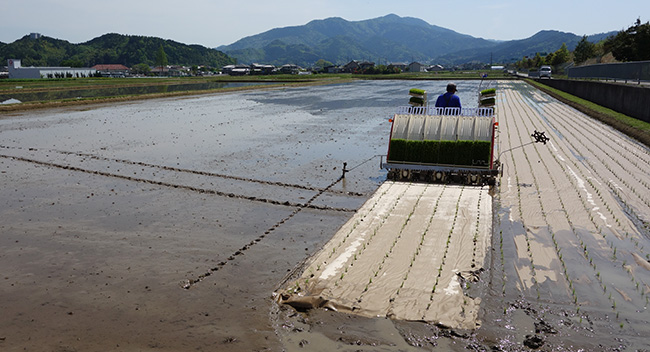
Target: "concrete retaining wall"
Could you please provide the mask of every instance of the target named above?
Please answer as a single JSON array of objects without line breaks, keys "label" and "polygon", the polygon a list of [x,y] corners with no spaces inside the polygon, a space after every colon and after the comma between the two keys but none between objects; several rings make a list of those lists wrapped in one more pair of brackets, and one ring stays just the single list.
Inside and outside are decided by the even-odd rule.
[{"label": "concrete retaining wall", "polygon": [[603,82],[595,81],[565,80],[563,79],[538,79],[537,81],[549,86],[619,112],[646,122],[650,122],[650,87]]}]

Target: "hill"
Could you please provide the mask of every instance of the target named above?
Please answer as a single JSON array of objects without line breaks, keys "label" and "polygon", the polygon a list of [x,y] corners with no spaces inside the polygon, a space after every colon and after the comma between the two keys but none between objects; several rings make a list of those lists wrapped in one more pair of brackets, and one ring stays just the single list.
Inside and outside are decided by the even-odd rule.
[{"label": "hill", "polygon": [[[324,59],[338,64],[346,63],[353,59],[383,62],[419,62],[453,65],[476,61],[487,63],[507,63],[519,60],[524,56],[557,51],[564,42],[571,51],[582,38],[574,34],[550,30],[541,31],[529,38],[520,40],[504,41],[487,40],[458,33],[452,30],[436,26],[419,19],[391,14],[383,17],[353,22],[338,18],[311,21],[305,25],[279,28],[244,38],[232,44],[218,48],[242,63],[251,63],[255,62],[277,64],[292,63],[309,66],[319,59]],[[612,32],[589,36],[590,41],[598,41],[616,33]]]},{"label": "hill", "polygon": [[4,62],[11,58],[21,58],[23,66],[66,66],[70,65],[91,67],[97,64],[122,64],[129,67],[142,63],[152,66],[155,62],[156,54],[162,44],[170,65],[207,65],[213,67],[221,67],[225,65],[235,63],[234,59],[217,50],[198,45],[189,45],[154,37],[123,35],[112,33],[100,36],[84,43],[74,44],[67,41],[43,36],[37,39],[31,39],[28,35],[10,44],[0,44],[0,58]]}]

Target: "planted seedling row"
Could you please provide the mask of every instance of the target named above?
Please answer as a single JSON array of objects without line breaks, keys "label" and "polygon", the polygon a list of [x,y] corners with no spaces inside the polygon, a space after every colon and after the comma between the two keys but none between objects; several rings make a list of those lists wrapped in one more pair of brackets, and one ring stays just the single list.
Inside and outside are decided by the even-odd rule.
[{"label": "planted seedling row", "polygon": [[[528,165],[528,169],[533,180],[533,184],[535,188],[537,197],[538,205],[541,212],[542,218],[551,237],[555,244],[555,234],[551,227],[547,218],[547,212],[542,201],[542,196],[537,177],[527,152],[527,148],[523,148],[521,151]],[[573,281],[566,269],[561,253],[559,253],[559,247],[555,248],[558,257],[559,257],[564,269],[563,271],[565,279],[569,285],[571,292],[571,296],[574,304],[577,304],[577,296],[575,290],[573,287]],[[525,144],[522,138],[522,131],[527,134],[525,128],[519,128],[518,118],[513,118],[514,127],[517,132],[520,146]],[[523,110],[523,115],[528,115],[528,111],[520,107],[516,114],[512,109],[515,107],[511,103],[508,107],[513,117],[522,115],[521,110]],[[534,271],[535,268],[535,264],[531,259],[531,266]],[[530,242],[527,242],[528,249],[530,252]],[[537,297],[540,298],[540,294],[538,289]],[[512,100],[516,102],[520,100]],[[531,258],[533,257],[531,252]]]},{"label": "planted seedling row", "polygon": [[472,255],[471,268],[476,268],[476,257],[478,246],[478,242],[480,237],[480,233],[481,203],[482,192],[479,192],[478,202],[476,207],[477,211],[476,221],[475,226],[473,233],[473,238],[472,240],[473,244]]},{"label": "planted seedling row", "polygon": [[[523,213],[523,206],[521,184],[519,174],[514,152],[508,152],[510,156],[512,164],[508,169],[513,171],[515,175],[515,179],[517,190],[517,205],[519,212],[519,220],[522,223],[524,238],[526,242],[527,252],[530,262],[531,279],[535,288],[536,293],[539,298],[540,292],[534,264],[534,260],[530,245],[531,241],[529,237],[528,233],[525,229],[527,228]],[[510,119],[511,117],[514,122],[516,114],[510,109],[510,114],[504,114],[504,122],[508,140],[510,146],[513,146],[512,142],[513,138],[511,134]],[[505,106],[509,108],[509,105]]]},{"label": "planted seedling row", "polygon": [[[373,204],[365,213],[358,217],[352,226],[346,234],[341,240],[332,250],[329,257],[330,259],[339,247],[340,248],[348,240],[350,236],[354,231],[364,220],[375,208],[381,201],[384,195],[390,190],[388,188]],[[396,200],[392,208],[394,208],[401,198],[401,196],[407,191],[406,187],[403,192]],[[388,211],[384,217],[384,219],[388,217],[389,213]]]},{"label": "planted seedling row", "polygon": [[[630,138],[618,132],[613,130],[608,126],[604,124],[596,123],[591,118],[581,114],[576,114],[563,105],[558,105],[557,108],[564,112],[565,115],[573,115],[580,121],[577,121],[579,125],[584,126],[594,131],[594,136],[597,132],[601,137],[598,139],[602,142],[611,141],[616,141],[618,142],[627,140]],[[633,164],[638,167],[640,171],[647,172],[650,168],[650,151],[639,143],[635,142],[630,143],[618,143],[614,148],[609,144],[612,149],[622,149],[621,155]],[[619,137],[619,139],[611,139],[612,135]]]},{"label": "planted seedling row", "polygon": [[[579,234],[575,227],[574,227],[564,204],[557,190],[555,179],[551,178],[553,184],[559,199],[561,201],[561,205],[565,214],[566,219],[569,224],[574,235],[580,242],[581,249],[583,250],[583,254],[595,272],[595,264],[589,254],[589,251],[586,244]],[[553,243],[559,258],[562,264],[565,276],[569,281],[569,289],[576,305],[576,312],[579,313],[580,308],[578,304],[578,297],[575,288],[567,270],[567,267],[564,262],[564,259],[560,250],[557,239],[554,232],[552,232]],[[541,161],[544,162],[544,166],[549,176],[553,174],[549,170],[536,145],[535,149]],[[616,310],[616,303],[610,295],[608,298],[614,310]],[[606,286],[600,283],[601,288],[606,292]],[[531,122],[532,124],[532,120],[528,114],[526,114]],[[550,229],[550,224],[548,224],[548,220],[544,218],[548,225]],[[590,211],[586,208],[587,213]],[[618,311],[617,316],[618,318]]]},{"label": "planted seedling row", "polygon": [[[429,218],[426,226],[420,236],[420,240],[412,256],[407,270],[399,286],[391,299],[394,301],[396,296],[398,296],[400,292],[408,278],[415,263],[418,259],[422,251],[423,246],[428,235],[430,231],[430,228],[434,218],[438,211],[440,200],[448,186],[445,184],[443,188],[436,200],[434,208]],[[424,260],[430,261],[435,258],[424,258]]]},{"label": "planted seedling row", "polygon": [[[586,160],[587,165],[591,168],[593,172],[598,174],[598,170],[596,166],[601,165],[607,169],[615,178],[635,195],[645,206],[646,209],[638,209],[634,207],[635,202],[631,199],[628,198],[622,188],[619,188],[618,184],[611,180],[607,184],[611,192],[623,206],[626,212],[632,216],[645,230],[646,232],[650,232],[650,221],[641,217],[637,212],[644,214],[650,211],[650,202],[647,197],[642,196],[642,193],[647,194],[649,189],[642,189],[641,191],[637,191],[636,187],[620,176],[621,174],[626,175],[630,173],[626,172],[618,172],[614,169],[601,158],[596,156],[600,163],[595,165],[588,160]],[[637,179],[643,186],[648,184],[643,182],[642,182]],[[618,224],[620,224],[619,218],[615,218]]]},{"label": "planted seedling row", "polygon": [[[598,225],[593,217],[591,209],[584,198],[580,197],[580,199],[586,212],[590,215],[589,217],[592,223],[602,237],[606,242],[610,250],[609,256],[613,261],[621,264],[614,267],[620,270],[624,270],[634,286],[635,291],[638,291],[645,299],[647,304],[648,298],[645,292],[643,281],[635,277],[633,271],[628,269],[627,260],[623,259],[621,255],[617,255],[618,249],[615,244],[617,241],[620,245],[620,238],[609,231],[610,237],[603,233],[603,228]],[[589,250],[583,240],[579,238],[581,248],[592,266],[596,271],[596,266],[589,254]],[[625,231],[625,238],[629,239],[638,251],[643,253],[643,246],[640,245],[638,240]],[[606,288],[602,282],[601,272],[597,272],[597,279],[606,292]],[[591,183],[591,179],[587,178],[588,182],[598,193],[600,199],[605,203],[597,188]],[[566,171],[563,164],[557,158],[557,156],[553,155],[557,163]],[[577,193],[577,186],[572,178],[568,177]],[[572,230],[576,233],[575,228],[571,222]],[[633,261],[633,258],[628,257],[629,261]]]},{"label": "planted seedling row", "polygon": [[[638,240],[633,236],[629,236],[629,233],[635,231],[629,226],[627,221],[623,225],[622,220],[628,220],[623,218],[624,215],[617,216],[613,211],[613,207],[606,201],[601,193],[600,188],[596,187],[593,182],[591,177],[587,177],[573,158],[569,158],[569,160],[580,174],[583,180],[587,182],[591,188],[597,195],[600,200],[615,221],[617,225],[622,227],[622,232],[626,234],[626,236],[635,246],[638,250],[642,251],[643,247],[639,245]],[[627,204],[624,195],[622,195],[616,185],[608,181],[607,186],[611,192],[619,201],[624,207],[626,211],[641,222],[645,224],[646,228],[649,229],[649,224],[643,222],[632,207]],[[600,173],[591,163],[587,162],[590,167],[592,173],[601,179],[605,179]],[[573,149],[577,148],[570,140],[566,140]],[[616,174],[612,169],[608,170],[618,178],[617,172]],[[602,225],[597,227],[602,235]],[[585,201],[580,194],[581,201],[585,204]],[[564,164],[560,163],[564,170],[565,168]],[[607,227],[606,221],[603,225]],[[557,146],[562,149],[563,149],[561,145]],[[566,151],[562,151],[567,155]],[[551,121],[548,122],[552,125]]]},{"label": "planted seedling row", "polygon": [[[559,199],[563,212],[572,232],[580,244],[584,258],[591,265],[595,277],[599,277],[596,271],[596,265],[591,256],[587,245],[573,224],[557,186],[557,184],[545,160],[542,156],[536,144],[534,148],[546,171],[549,176],[558,199]],[[551,230],[554,247],[562,265],[564,274],[569,284],[569,288],[575,304],[576,304],[576,311],[579,312],[579,306],[577,293],[567,269],[555,232]],[[544,214],[544,219],[546,222],[549,229],[553,228]],[[613,307],[617,305],[610,295],[609,300]],[[600,280],[599,283],[601,287],[606,293],[606,288]],[[579,194],[576,185],[572,182],[574,191]],[[532,119],[526,112],[529,121],[533,123]],[[566,178],[572,181],[569,175],[565,174]],[[555,161],[560,165],[562,164],[557,160]],[[589,214],[589,209],[584,210]]]},{"label": "planted seedling row", "polygon": [[[501,295],[505,296],[506,292],[506,288],[507,276],[505,268],[506,266],[504,248],[504,238],[503,231],[501,228],[501,216],[496,216],[496,229],[499,229],[499,234],[498,238],[499,244],[498,246],[499,250],[499,260],[501,275],[500,274],[501,284]],[[495,202],[498,206],[495,208],[500,210],[502,203],[502,192],[496,192],[495,198]],[[503,175],[501,172],[499,175],[499,187],[503,187]],[[496,136],[497,140],[497,144],[501,144],[500,134]],[[503,88],[512,88],[508,85],[507,87],[504,86]],[[499,94],[503,94],[500,90]]]},{"label": "planted seedling row", "polygon": [[402,238],[405,229],[409,223],[417,208],[423,195],[424,195],[428,186],[427,184],[419,195],[411,210],[401,225],[400,229],[392,240],[390,245],[386,252],[382,257],[380,262],[378,263],[374,269],[371,269],[371,275],[368,280],[362,293],[360,294],[359,299],[361,299],[364,293],[366,293],[373,282],[373,279],[376,279],[382,271],[386,262],[391,256],[395,247]]},{"label": "planted seedling row", "polygon": [[[410,188],[412,184],[409,184],[397,197],[390,207],[390,209],[383,214],[379,222],[373,228],[369,237],[364,239],[362,245],[345,264],[343,270],[336,279],[333,285],[338,286],[340,281],[344,279],[345,275],[372,242],[372,240],[391,214],[400,203],[404,195]],[[341,247],[344,242],[348,239],[351,234],[356,228],[356,225],[348,232],[342,241],[337,244],[330,252],[329,259],[335,254],[337,249]],[[373,205],[373,208],[380,203],[380,199],[378,199],[376,204]]]},{"label": "planted seedling row", "polygon": [[[387,187],[382,192],[379,197],[375,198],[371,206],[367,207],[365,205],[358,211],[354,221],[349,227],[342,239],[331,250],[326,246],[321,253],[316,257],[314,261],[309,267],[307,271],[310,275],[305,280],[306,285],[309,281],[309,278],[313,277],[325,267],[336,251],[336,248],[340,247],[341,243],[346,240],[355,229],[368,217],[377,206],[383,202],[385,195],[396,185],[392,182],[386,183]],[[406,187],[391,206],[395,207],[401,196],[406,192]],[[349,225],[345,224],[342,229]]]},{"label": "planted seedling row", "polygon": [[[593,143],[596,149],[600,150],[604,154],[624,172],[622,172],[616,167],[611,165],[608,161],[601,157],[588,146],[586,142],[592,142],[592,138],[584,138],[581,132],[588,130],[581,128],[580,133],[564,118],[560,112],[553,115],[558,117],[558,124],[562,126],[572,136],[571,140],[575,141],[580,144],[583,148],[577,150],[587,150],[599,161],[599,165],[601,165],[611,172],[614,176],[645,204],[650,209],[650,201],[644,195],[650,194],[650,187],[648,183],[636,177],[636,172],[629,169],[618,160],[624,158],[623,154],[615,148],[612,148],[617,155],[613,155],[602,147],[607,143],[601,140],[597,143]],[[623,174],[629,176],[641,186],[639,189],[634,185],[618,175]],[[594,165],[590,162],[589,157],[584,160],[590,166],[592,170],[595,169]],[[639,171],[645,174],[648,170],[639,169]],[[591,134],[594,138],[598,137]]]},{"label": "planted seedling row", "polygon": [[[521,198],[521,185],[515,164],[514,156],[512,152],[508,152],[512,161],[513,165],[508,167],[506,170],[514,172],[515,182],[517,193],[517,206],[516,208],[518,212],[519,218],[522,224],[522,229],[524,233],[524,237],[527,241],[529,240],[525,231],[525,225],[523,219],[523,212]],[[510,134],[510,130],[508,122],[509,121],[507,113],[501,121],[504,126],[507,136],[506,142],[508,143],[507,151],[511,151],[515,148],[512,143],[512,138]],[[532,263],[531,253],[527,252],[529,259]],[[502,254],[502,261],[503,259],[503,241],[501,242]],[[514,254],[518,256],[517,251],[515,244],[514,250]],[[507,280],[504,280],[504,287],[503,292],[505,295],[505,287]],[[533,280],[533,285],[536,285],[536,280]],[[539,288],[536,287],[537,292],[539,292]],[[501,236],[503,236],[503,232],[501,232]],[[505,278],[505,272],[504,275]]]},{"label": "planted seedling row", "polygon": [[[585,146],[588,151],[593,154],[595,158],[599,161],[598,165],[601,165],[610,172],[611,175],[618,180],[618,183],[622,184],[644,204],[650,208],[650,202],[641,193],[648,193],[648,189],[639,190],[634,186],[620,176],[620,174],[625,174],[634,177],[633,173],[628,170],[624,170],[624,172],[620,172],[614,168],[602,158],[595,154],[592,150]],[[617,189],[617,185],[613,185],[610,181],[608,185],[612,192],[619,197],[620,201],[624,203],[633,214],[636,217],[643,222],[629,204],[625,201],[625,197],[622,197],[621,192]],[[592,172],[598,173],[596,166],[587,157],[584,161],[590,168]],[[564,124],[558,120],[558,124],[567,129],[568,129],[567,125],[572,125],[564,120]],[[572,133],[573,140],[581,140],[580,136],[578,136]],[[570,141],[567,142],[575,149],[575,144]],[[610,158],[617,162],[612,156],[606,153]],[[635,181],[639,181],[635,177]],[[648,227],[648,223],[644,224]]]},{"label": "planted seedling row", "polygon": [[456,205],[454,216],[446,241],[441,263],[437,269],[438,271],[437,275],[430,294],[430,300],[426,307],[425,311],[422,318],[424,320],[427,312],[430,308],[433,302],[435,293],[445,265],[447,256],[452,238],[458,217],[459,210],[460,206],[460,202],[462,198],[465,187],[463,186],[461,189]]},{"label": "planted seedling row", "polygon": [[[572,231],[579,242],[584,257],[589,263],[593,270],[596,271],[596,265],[585,241],[579,234],[570,218],[569,214],[559,193],[555,180],[550,177],[562,206],[563,211]],[[562,167],[565,172],[565,176],[570,180],[573,186],[574,190],[582,201],[585,212],[590,215],[591,222],[600,233],[604,238],[604,236],[595,222],[591,213],[590,209],[582,198],[574,181],[566,171],[561,163],[553,153],[553,156],[558,165]],[[552,175],[548,166],[535,145],[535,149],[546,170],[549,175]],[[600,272],[596,272],[595,276],[604,292],[607,292],[607,288],[602,282]],[[640,285],[633,276],[629,276],[638,289]],[[615,310],[616,304],[610,294],[609,298]],[[613,252],[613,257],[616,258],[616,250],[614,247]],[[557,248],[557,241],[554,236],[554,244]],[[631,275],[631,271],[625,270],[628,275]],[[559,253],[563,265],[564,267],[564,261]],[[527,115],[531,123],[534,121]],[[621,267],[625,267],[625,261]],[[575,289],[573,289],[574,294],[575,296]],[[596,245],[600,248],[602,246]]]}]

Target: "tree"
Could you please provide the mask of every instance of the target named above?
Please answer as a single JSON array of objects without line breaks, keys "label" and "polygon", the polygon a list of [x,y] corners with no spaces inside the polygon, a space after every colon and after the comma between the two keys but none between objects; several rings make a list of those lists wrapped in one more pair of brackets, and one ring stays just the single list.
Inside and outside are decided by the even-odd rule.
[{"label": "tree", "polygon": [[545,58],[544,56],[544,61],[546,65],[552,65],[554,60],[555,60],[555,53],[553,52],[551,53],[549,53]]},{"label": "tree", "polygon": [[637,61],[650,60],[650,21],[643,24],[641,23],[640,19],[637,19],[634,25],[628,28],[627,30],[619,32],[616,36],[608,38],[604,46],[606,51],[611,51],[614,57],[620,61]]},{"label": "tree", "polygon": [[574,58],[576,63],[578,64],[582,63],[591,58],[595,56],[596,52],[596,46],[592,43],[587,40],[587,36],[585,34],[577,45],[574,51]]},{"label": "tree", "polygon": [[568,50],[566,43],[563,43],[560,49],[557,50],[554,54],[554,56],[551,64],[555,66],[562,64],[569,61],[570,57],[570,53]]},{"label": "tree", "polygon": [[533,66],[530,67],[533,68],[531,67],[539,68],[544,62],[544,60],[539,52],[537,52],[533,60]]},{"label": "tree", "polygon": [[144,74],[146,75],[151,71],[149,65],[148,65],[144,63],[140,63],[135,65],[131,68],[132,72],[136,74]]},{"label": "tree", "polygon": [[168,65],[168,60],[162,44],[161,44],[156,55],[156,66],[160,67],[162,71],[164,67]]},{"label": "tree", "polygon": [[323,59],[319,59],[314,65],[316,69],[322,70],[326,67],[331,66],[333,66],[333,63],[329,61]]},{"label": "tree", "polygon": [[61,61],[61,66],[68,67],[83,67],[84,65],[84,64],[81,60],[77,59],[68,59],[70,60],[65,60]]}]

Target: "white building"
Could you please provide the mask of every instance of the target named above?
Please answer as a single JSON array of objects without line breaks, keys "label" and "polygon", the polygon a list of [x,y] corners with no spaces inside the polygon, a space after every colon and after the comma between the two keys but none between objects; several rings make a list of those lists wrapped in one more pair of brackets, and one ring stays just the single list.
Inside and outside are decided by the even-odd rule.
[{"label": "white building", "polygon": [[95,69],[87,68],[55,67],[22,67],[20,59],[8,59],[8,70],[10,79],[53,78],[68,78],[91,77],[95,75],[96,71]]},{"label": "white building", "polygon": [[426,72],[426,67],[422,64],[418,62],[413,62],[407,67],[409,68],[409,72]]}]

